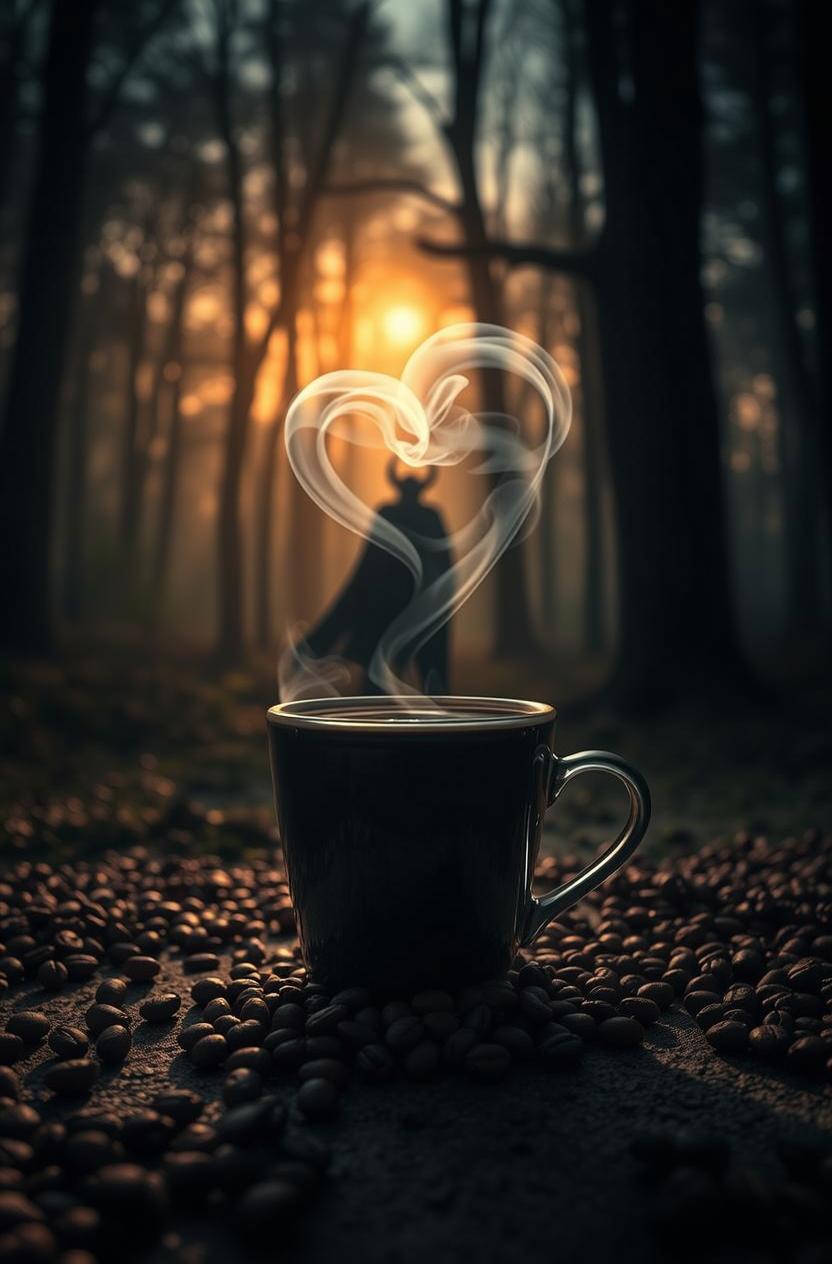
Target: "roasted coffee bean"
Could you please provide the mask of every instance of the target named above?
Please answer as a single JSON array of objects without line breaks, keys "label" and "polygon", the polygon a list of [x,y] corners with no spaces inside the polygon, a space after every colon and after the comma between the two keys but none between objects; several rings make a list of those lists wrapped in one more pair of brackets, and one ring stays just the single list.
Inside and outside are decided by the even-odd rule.
[{"label": "roasted coffee bean", "polygon": [[177,1042],[182,1049],[189,1052],[198,1041],[204,1037],[216,1034],[213,1027],[208,1023],[200,1022],[182,1028],[177,1035]]},{"label": "roasted coffee bean", "polygon": [[241,1198],[238,1210],[239,1225],[245,1236],[256,1242],[268,1242],[298,1216],[302,1203],[302,1191],[291,1181],[275,1179],[254,1184]]},{"label": "roasted coffee bean", "polygon": [[569,1068],[577,1065],[583,1055],[583,1041],[565,1028],[555,1033],[548,1031],[537,1050],[538,1057],[545,1066],[555,1068]]},{"label": "roasted coffee bean", "polygon": [[410,1015],[396,1019],[387,1029],[385,1033],[385,1042],[391,1049],[400,1054],[404,1053],[415,1047],[424,1038],[424,1027],[419,1018],[414,1015]]},{"label": "roasted coffee bean", "polygon": [[152,1109],[146,1109],[129,1116],[124,1121],[121,1136],[126,1149],[133,1154],[143,1157],[150,1157],[158,1155],[166,1149],[176,1130],[176,1122]]},{"label": "roasted coffee bean", "polygon": [[120,1007],[126,995],[128,988],[128,981],[119,976],[104,980],[98,987],[94,996],[97,1003],[106,1005]]},{"label": "roasted coffee bean", "polygon": [[234,1029],[241,1026],[241,1020],[232,1014],[223,1014],[214,1020],[211,1026],[212,1030],[223,1036],[228,1037],[229,1032]]},{"label": "roasted coffee bean", "polygon": [[492,1030],[489,1036],[489,1043],[494,1043],[500,1045],[507,1050],[514,1059],[519,1060],[529,1057],[534,1053],[535,1046],[534,1041],[529,1032],[517,1026],[502,1025]]},{"label": "roasted coffee bean", "polygon": [[45,1016],[35,1011],[18,1011],[9,1018],[6,1024],[6,1031],[19,1037],[26,1045],[33,1046],[41,1042],[49,1032],[51,1024]]},{"label": "roasted coffee bean", "polygon": [[178,994],[171,992],[157,994],[148,998],[141,1004],[139,1011],[142,1018],[149,1023],[159,1023],[167,1021],[174,1017],[181,1007],[181,999]]},{"label": "roasted coffee bean", "polygon": [[67,970],[69,981],[82,981],[92,977],[99,965],[98,959],[93,955],[85,953],[78,953],[65,956],[63,962]]},{"label": "roasted coffee bean", "polygon": [[62,961],[50,959],[42,963],[37,972],[37,981],[44,990],[50,992],[60,992],[69,980],[69,972],[66,965]]},{"label": "roasted coffee bean", "polygon": [[746,1050],[748,1043],[748,1027],[743,1023],[730,1020],[721,1020],[709,1026],[706,1033],[707,1041],[719,1052],[725,1054],[737,1054]]},{"label": "roasted coffee bean", "polygon": [[229,1047],[225,1037],[215,1033],[204,1036],[190,1048],[189,1055],[191,1062],[199,1069],[209,1069],[217,1066],[227,1058],[229,1051]]},{"label": "roasted coffee bean", "polygon": [[204,1197],[216,1186],[216,1165],[212,1155],[198,1151],[183,1151],[181,1152],[169,1152],[165,1157],[162,1169],[167,1184],[174,1196],[188,1199],[194,1196]]},{"label": "roasted coffee bean", "polygon": [[115,1026],[130,1027],[131,1019],[127,1011],[114,1006],[96,1003],[87,1010],[85,1017],[87,1028],[93,1036],[97,1036],[108,1027]]},{"label": "roasted coffee bean", "polygon": [[580,1004],[578,1012],[589,1015],[596,1023],[601,1024],[606,1021],[615,1019],[617,1012],[615,1006],[602,1001],[589,1000]]},{"label": "roasted coffee bean", "polygon": [[266,1034],[266,1029],[264,1024],[252,1019],[245,1021],[238,1022],[233,1026],[219,1034],[224,1034],[230,1050],[237,1050],[243,1048],[255,1048],[260,1047]]},{"label": "roasted coffee bean", "polygon": [[195,953],[186,957],[183,962],[183,968],[186,973],[209,973],[216,972],[220,966],[220,962],[219,958],[215,953]]},{"label": "roasted coffee bean", "polygon": [[434,1074],[440,1063],[440,1053],[439,1046],[432,1040],[423,1040],[407,1052],[401,1064],[405,1074],[410,1078],[416,1080],[425,1080]]},{"label": "roasted coffee bean", "polygon": [[314,1078],[320,1078],[329,1079],[339,1087],[344,1087],[349,1079],[349,1074],[343,1062],[332,1059],[315,1059],[304,1063],[298,1068],[298,1077],[301,1082]]},{"label": "roasted coffee bean", "polygon": [[160,1175],[133,1163],[119,1163],[103,1167],[89,1179],[86,1185],[86,1193],[89,1200],[103,1215],[118,1225],[120,1234],[126,1229],[141,1239],[153,1238],[158,1231],[167,1202],[163,1179]]},{"label": "roasted coffee bean", "polygon": [[214,999],[226,997],[226,985],[220,977],[214,976],[210,976],[197,980],[191,987],[191,996],[195,1004],[202,1007]]},{"label": "roasted coffee bean", "polygon": [[227,1056],[224,1066],[227,1073],[238,1068],[246,1068],[255,1070],[262,1076],[267,1076],[273,1068],[272,1057],[266,1049],[244,1048],[233,1051]]},{"label": "roasted coffee bean", "polygon": [[658,1021],[660,1014],[659,1006],[648,997],[638,995],[625,998],[620,1002],[619,1009],[620,1015],[634,1019],[643,1027],[647,1027]]},{"label": "roasted coffee bean", "polygon": [[316,1037],[336,1034],[339,1023],[348,1020],[350,1012],[346,1006],[331,1004],[307,1017],[306,1024],[306,1033],[308,1037]]},{"label": "roasted coffee bean", "polygon": [[646,983],[638,988],[636,995],[640,997],[644,997],[652,1001],[662,1010],[668,1009],[674,998],[674,991],[670,984],[656,981]]},{"label": "roasted coffee bean", "polygon": [[223,1143],[240,1144],[248,1144],[267,1135],[270,1127],[270,1115],[275,1103],[271,1097],[238,1105],[226,1110],[219,1120],[217,1126],[219,1137]]},{"label": "roasted coffee bean", "polygon": [[43,1078],[45,1086],[53,1092],[62,1096],[77,1096],[86,1094],[98,1078],[98,1068],[95,1062],[85,1058],[77,1058],[56,1062],[47,1067]]},{"label": "roasted coffee bean", "polygon": [[228,1106],[235,1106],[255,1101],[261,1097],[263,1090],[263,1079],[256,1071],[244,1068],[237,1068],[229,1073],[225,1078],[222,1088],[222,1098]]},{"label": "roasted coffee bean", "polygon": [[158,1094],[152,1099],[151,1106],[160,1114],[173,1119],[178,1125],[182,1126],[192,1123],[202,1114],[205,1104],[203,1100],[197,1093],[187,1089],[168,1089]]},{"label": "roasted coffee bean", "polygon": [[12,1065],[25,1055],[26,1049],[24,1041],[18,1036],[9,1032],[0,1032],[0,1065]]},{"label": "roasted coffee bean", "polygon": [[345,1021],[339,1023],[337,1029],[337,1038],[353,1049],[359,1049],[368,1044],[374,1043],[378,1038],[378,1031],[357,1021]]},{"label": "roasted coffee bean", "polygon": [[231,1007],[228,1001],[224,998],[216,998],[208,1003],[203,1010],[202,1017],[202,1021],[208,1023],[212,1023],[221,1016],[231,1014]]},{"label": "roasted coffee bean", "polygon": [[132,1039],[130,1031],[121,1025],[114,1025],[104,1029],[97,1037],[95,1047],[97,1055],[101,1061],[107,1065],[119,1065],[128,1057],[132,1044]]},{"label": "roasted coffee bean", "polygon": [[298,1107],[307,1118],[316,1120],[326,1118],[333,1114],[337,1106],[339,1093],[337,1086],[330,1079],[313,1078],[305,1081],[301,1086],[296,1097]]},{"label": "roasted coffee bean", "polygon": [[503,1045],[488,1042],[475,1044],[465,1055],[463,1063],[466,1075],[480,1083],[494,1083],[506,1077],[511,1065],[511,1054]]},{"label": "roasted coffee bean", "polygon": [[127,958],[121,967],[125,976],[132,982],[148,982],[156,978],[160,972],[161,966],[155,958],[145,955],[135,955]]},{"label": "roasted coffee bean", "polygon": [[40,1124],[40,1116],[33,1108],[23,1103],[19,1103],[0,1108],[0,1137],[10,1138],[26,1141],[31,1140],[33,1134]]},{"label": "roasted coffee bean", "polygon": [[787,1053],[787,1062],[789,1066],[809,1075],[819,1075],[824,1071],[826,1062],[829,1057],[829,1047],[827,1043],[816,1036],[803,1036],[793,1041]]},{"label": "roasted coffee bean", "polygon": [[365,1045],[357,1054],[355,1065],[357,1073],[366,1081],[376,1083],[387,1081],[392,1077],[394,1070],[394,1061],[389,1051],[385,1046],[379,1044]]},{"label": "roasted coffee bean", "polygon": [[635,1048],[642,1043],[644,1036],[644,1029],[635,1018],[621,1015],[609,1018],[599,1024],[598,1033],[601,1040],[604,1044],[618,1048]]},{"label": "roasted coffee bean", "polygon": [[355,987],[342,990],[332,997],[332,1004],[341,1005],[354,1012],[370,1005],[371,998],[368,989]]},{"label": "roasted coffee bean", "polygon": [[191,1152],[198,1151],[208,1153],[212,1152],[218,1147],[219,1137],[216,1129],[208,1124],[200,1122],[192,1122],[180,1130],[171,1140],[168,1147],[170,1151],[183,1152]]},{"label": "roasted coffee bean", "polygon": [[4,1066],[0,1066],[0,1097],[15,1099],[19,1098],[20,1090],[20,1082],[17,1075],[10,1067]]},{"label": "roasted coffee bean", "polygon": [[117,1161],[122,1154],[116,1142],[103,1131],[91,1129],[86,1131],[78,1131],[69,1136],[63,1148],[62,1157],[65,1166],[73,1172],[86,1175],[110,1163]]},{"label": "roasted coffee bean", "polygon": [[84,1057],[89,1047],[89,1042],[87,1036],[81,1029],[65,1025],[59,1025],[52,1028],[49,1034],[48,1041],[49,1048],[60,1058],[68,1059]]}]

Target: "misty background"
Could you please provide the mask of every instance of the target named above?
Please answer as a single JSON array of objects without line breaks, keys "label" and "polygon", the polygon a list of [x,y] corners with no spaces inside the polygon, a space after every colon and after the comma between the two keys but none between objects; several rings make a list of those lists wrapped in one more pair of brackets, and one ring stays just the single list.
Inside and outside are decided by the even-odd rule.
[{"label": "misty background", "polygon": [[[4,0],[0,33],[0,401],[1,635],[11,656],[130,646],[159,659],[186,651],[224,668],[275,662],[288,626],[319,616],[352,566],[359,542],[322,515],[297,485],[284,455],[282,425],[289,398],[319,373],[351,367],[399,374],[412,349],[438,328],[466,319],[502,323],[537,340],[556,358],[574,394],[574,425],[547,472],[539,523],[458,615],[452,637],[452,684],[464,691],[505,691],[513,680],[536,681],[544,696],[573,696],[600,686],[630,707],[760,680],[813,689],[827,663],[830,599],[830,183],[823,124],[826,83],[819,0],[419,0],[140,0],[130,5]],[[371,505],[390,498],[383,455],[339,441],[332,448],[338,472]],[[463,471],[444,471],[426,497],[455,529],[474,513],[482,488]],[[533,397],[520,383],[483,376],[478,405],[516,415],[533,436],[543,423]]]}]

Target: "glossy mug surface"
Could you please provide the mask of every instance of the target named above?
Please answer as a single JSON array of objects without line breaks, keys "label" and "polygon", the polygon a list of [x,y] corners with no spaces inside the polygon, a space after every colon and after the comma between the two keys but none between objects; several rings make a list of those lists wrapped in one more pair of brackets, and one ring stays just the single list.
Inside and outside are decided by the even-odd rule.
[{"label": "glossy mug surface", "polygon": [[[407,698],[369,697],[304,701],[273,707],[268,712],[269,749],[279,830],[304,958],[313,978],[331,990],[351,985],[369,986],[378,993],[406,992],[433,985],[451,988],[506,972],[518,947],[530,944],[546,923],[619,867],[639,843],[649,820],[649,793],[640,775],[609,752],[586,752],[559,760],[554,754],[555,710],[544,704],[488,698],[441,698],[415,702]],[[631,808],[628,825],[606,854],[559,890],[538,900],[530,891],[545,810],[572,776],[589,770],[610,772],[627,785]]]}]

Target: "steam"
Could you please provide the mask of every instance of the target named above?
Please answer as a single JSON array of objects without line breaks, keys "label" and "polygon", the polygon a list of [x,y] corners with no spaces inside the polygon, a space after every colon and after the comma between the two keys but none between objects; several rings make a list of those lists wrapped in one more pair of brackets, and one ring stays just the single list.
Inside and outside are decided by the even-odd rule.
[{"label": "steam", "polygon": [[[513,541],[537,520],[541,485],[546,466],[567,435],[571,419],[571,399],[565,380],[553,358],[531,339],[497,325],[460,324],[439,331],[423,343],[408,360],[400,381],[386,374],[350,370],[323,374],[304,388],[293,400],[286,417],[285,442],[289,463],[305,491],[326,514],[363,539],[369,538],[406,566],[415,580],[412,599],[382,635],[369,667],[369,678],[385,694],[407,694],[415,691],[397,677],[391,665],[405,653],[411,657],[469,598]],[[445,542],[419,537],[422,550],[450,547],[456,564],[438,578],[426,584],[419,554],[411,539],[365,504],[341,479],[330,459],[326,442],[331,435],[384,451],[411,468],[456,466],[470,457],[477,459],[471,473],[488,478],[486,499],[472,519]],[[534,445],[523,433],[518,419],[468,411],[457,402],[473,370],[494,370],[515,375],[531,385],[543,402],[545,422],[542,441]],[[349,676],[337,659],[318,660],[305,647],[296,629],[280,661],[279,680],[282,700],[338,695]],[[358,415],[370,424],[356,433],[351,420]]]}]

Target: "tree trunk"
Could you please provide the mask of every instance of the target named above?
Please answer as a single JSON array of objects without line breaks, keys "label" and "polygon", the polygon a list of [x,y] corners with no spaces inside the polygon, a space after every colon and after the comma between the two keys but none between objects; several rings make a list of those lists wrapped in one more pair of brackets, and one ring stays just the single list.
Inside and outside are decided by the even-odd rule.
[{"label": "tree trunk", "polygon": [[760,162],[762,223],[767,272],[772,292],[772,325],[771,350],[778,390],[778,426],[787,588],[787,635],[799,638],[817,633],[821,617],[819,546],[819,453],[817,404],[806,361],[802,338],[797,325],[798,298],[794,288],[783,203],[777,184],[778,163],[772,109],[772,75],[770,37],[765,4],[755,3],[748,12],[752,24],[753,74],[751,91]]},{"label": "tree trunk", "polygon": [[43,80],[44,96],[33,182],[18,284],[19,305],[17,335],[11,355],[0,450],[0,537],[8,543],[0,553],[0,589],[3,593],[5,611],[0,638],[11,649],[42,652],[50,647],[53,635],[51,603],[51,549],[59,397],[70,322],[80,271],[80,235],[87,150],[87,69],[91,54],[96,0],[79,5],[53,0]]},{"label": "tree trunk", "polygon": [[[478,323],[503,324],[502,294],[488,252],[488,235],[477,181],[475,153],[479,94],[484,64],[484,33],[491,6],[490,0],[479,0],[472,14],[466,15],[463,0],[447,0],[447,17],[452,55],[454,108],[452,121],[444,128],[444,135],[456,170],[461,196],[460,224],[466,247],[465,261],[472,303]],[[522,543],[503,554],[495,570],[496,592],[495,650],[497,654],[512,657],[533,652],[537,648],[532,625]],[[484,411],[500,416],[506,415],[505,387],[502,373],[486,370],[481,373]]]},{"label": "tree trunk", "polygon": [[694,0],[638,0],[628,6],[634,98],[631,105],[620,98],[613,0],[588,0],[585,6],[590,73],[598,111],[605,183],[606,223],[598,267],[598,308],[609,448],[616,496],[620,592],[619,642],[611,689],[621,703],[644,706],[670,701],[674,696],[743,676],[729,598],[719,431],[700,279],[700,220],[702,201],[701,115],[696,58],[698,7]]},{"label": "tree trunk", "polygon": [[80,317],[80,332],[74,377],[74,389],[69,416],[67,447],[65,539],[63,567],[61,609],[64,617],[71,623],[78,623],[84,615],[84,558],[87,498],[88,417],[90,400],[91,362],[99,326],[97,315],[102,305],[105,265],[102,259],[98,272],[98,285],[94,295],[88,300]]},{"label": "tree trunk", "polygon": [[272,590],[274,582],[272,559],[274,504],[281,433],[286,410],[298,387],[297,370],[297,337],[295,320],[287,324],[286,359],[282,396],[265,437],[257,499],[255,563],[256,637],[258,647],[267,652],[273,644],[272,621]]},{"label": "tree trunk", "polygon": [[140,265],[131,285],[127,335],[127,367],[125,397],[126,401],[122,462],[121,510],[121,539],[123,566],[123,577],[128,593],[135,574],[137,556],[140,513],[139,506],[139,476],[143,438],[141,432],[141,402],[138,391],[138,377],[145,353],[147,329],[147,287],[144,271]]},{"label": "tree trunk", "polygon": [[804,128],[808,194],[808,212],[813,268],[816,354],[819,408],[818,459],[822,504],[826,514],[827,563],[832,559],[832,164],[829,159],[829,62],[826,32],[827,8],[816,0],[798,0],[799,73],[804,95]]}]

